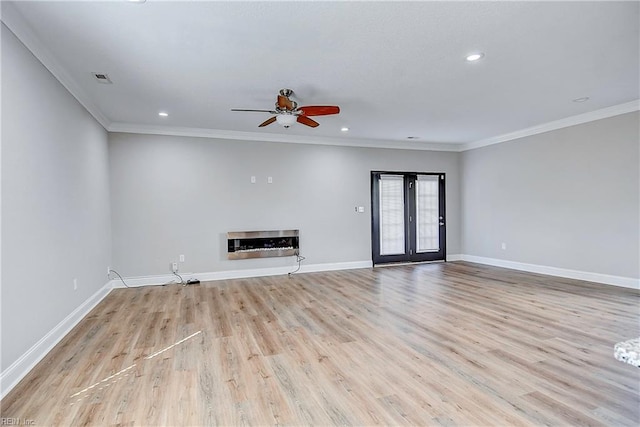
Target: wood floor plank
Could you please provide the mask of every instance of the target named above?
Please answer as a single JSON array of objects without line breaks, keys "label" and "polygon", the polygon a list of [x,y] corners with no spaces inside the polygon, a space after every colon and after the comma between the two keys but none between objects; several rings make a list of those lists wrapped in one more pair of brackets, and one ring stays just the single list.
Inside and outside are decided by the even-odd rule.
[{"label": "wood floor plank", "polygon": [[640,291],[462,262],[452,262],[207,282],[194,286],[174,285],[113,290],[1,401],[0,417],[32,420],[38,425],[435,425],[453,426],[606,425],[635,426],[640,424],[640,369],[613,359],[613,344],[640,336]]}]

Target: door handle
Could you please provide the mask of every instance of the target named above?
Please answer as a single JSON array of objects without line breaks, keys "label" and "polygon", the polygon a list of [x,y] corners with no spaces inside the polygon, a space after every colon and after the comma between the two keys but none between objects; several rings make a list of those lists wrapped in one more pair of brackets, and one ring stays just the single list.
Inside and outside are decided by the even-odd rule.
[{"label": "door handle", "polygon": [[446,224],[444,222],[440,222],[439,224],[440,226],[444,226]]}]

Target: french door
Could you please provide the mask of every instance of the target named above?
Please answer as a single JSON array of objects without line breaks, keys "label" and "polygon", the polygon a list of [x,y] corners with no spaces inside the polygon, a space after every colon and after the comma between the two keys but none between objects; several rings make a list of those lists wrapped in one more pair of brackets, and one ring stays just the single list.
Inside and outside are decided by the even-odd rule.
[{"label": "french door", "polygon": [[372,210],[372,256],[374,264],[409,262],[440,261],[446,260],[445,188],[445,173],[371,172]]}]

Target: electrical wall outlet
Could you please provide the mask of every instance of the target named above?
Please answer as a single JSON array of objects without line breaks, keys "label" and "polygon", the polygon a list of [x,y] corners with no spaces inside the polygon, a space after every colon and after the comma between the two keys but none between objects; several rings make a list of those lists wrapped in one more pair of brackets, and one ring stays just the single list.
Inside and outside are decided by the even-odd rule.
[{"label": "electrical wall outlet", "polygon": [[109,265],[107,268],[107,278],[110,278],[111,271],[111,267]]},{"label": "electrical wall outlet", "polygon": [[182,255],[179,255],[179,262],[185,262],[185,258],[184,254],[180,254]]},{"label": "electrical wall outlet", "polygon": [[506,250],[506,246],[507,247],[505,242],[502,242],[501,244],[501,248],[502,250]]},{"label": "electrical wall outlet", "polygon": [[178,271],[178,264],[177,262],[173,262],[170,264],[171,270],[174,274],[175,273]]},{"label": "electrical wall outlet", "polygon": [[74,278],[73,281],[73,286],[74,290],[77,290],[78,289],[77,278]]}]

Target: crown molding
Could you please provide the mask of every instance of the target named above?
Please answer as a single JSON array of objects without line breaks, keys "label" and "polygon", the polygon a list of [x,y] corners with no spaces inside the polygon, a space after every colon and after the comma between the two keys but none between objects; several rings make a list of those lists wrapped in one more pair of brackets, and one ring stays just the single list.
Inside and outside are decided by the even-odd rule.
[{"label": "crown molding", "polygon": [[461,151],[465,151],[509,141],[546,132],[568,127],[607,118],[640,110],[640,99],[629,102],[577,115],[554,121],[493,137],[464,144],[461,145]]},{"label": "crown molding", "polygon": [[199,137],[221,139],[292,143],[377,148],[437,151],[462,152],[530,136],[611,117],[640,110],[640,99],[629,102],[577,115],[485,139],[466,143],[440,143],[412,141],[411,142],[378,140],[317,137],[251,132],[233,131],[197,128],[153,126],[114,122],[106,129],[110,132],[117,132],[176,136]]},{"label": "crown molding", "polygon": [[412,141],[411,142],[361,139],[355,139],[305,136],[299,135],[289,135],[266,133],[222,130],[199,128],[142,125],[126,123],[114,122],[106,129],[111,132],[193,137],[234,140],[288,143],[323,145],[374,148],[401,149],[412,150],[460,152],[461,144],[443,143],[435,143]]},{"label": "crown molding", "polygon": [[10,1],[2,1],[0,19],[7,27],[48,70],[106,130],[111,122],[90,99],[86,94],[73,80],[66,70],[54,57],[51,53],[44,45],[20,13]]},{"label": "crown molding", "polygon": [[54,57],[41,41],[11,1],[1,1],[0,19],[32,53],[98,122],[109,132],[116,132],[209,138],[235,140],[310,144],[340,146],[435,151],[462,152],[576,125],[640,110],[640,100],[637,100],[566,118],[523,129],[513,132],[467,143],[444,143],[413,141],[401,141],[366,139],[321,137],[252,132],[218,130],[214,129],[155,126],[115,122],[111,122],[74,81],[66,70]]}]

